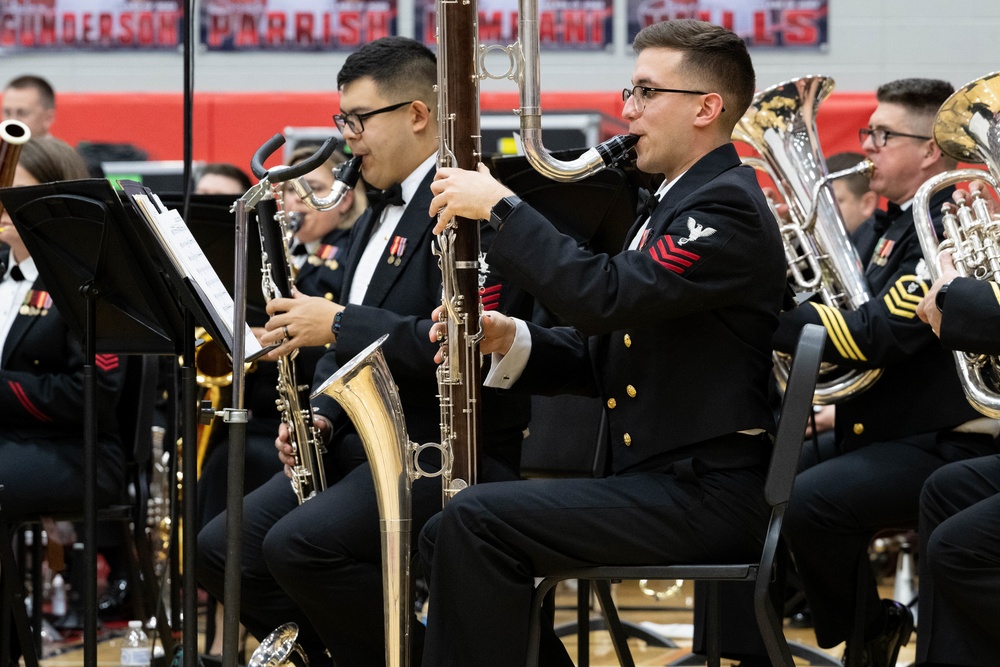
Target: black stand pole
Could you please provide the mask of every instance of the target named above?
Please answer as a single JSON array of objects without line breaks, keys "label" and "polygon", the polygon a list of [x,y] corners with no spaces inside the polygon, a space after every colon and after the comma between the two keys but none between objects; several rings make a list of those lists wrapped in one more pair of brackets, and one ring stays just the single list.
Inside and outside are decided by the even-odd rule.
[{"label": "black stand pole", "polygon": [[84,667],[97,667],[97,530],[97,500],[96,496],[98,431],[97,409],[96,344],[97,339],[96,320],[96,306],[99,290],[92,280],[81,286],[80,292],[86,300],[86,319],[84,385],[84,434],[85,452],[84,527],[85,614],[84,619]]},{"label": "black stand pole", "polygon": [[195,321],[190,311],[185,311],[185,337],[183,347],[183,365],[181,369],[183,425],[182,489],[183,499],[183,667],[197,667],[198,651],[197,642],[198,636],[197,587],[195,567],[197,530],[197,426],[198,422],[197,385],[197,374],[194,367],[195,347]]}]

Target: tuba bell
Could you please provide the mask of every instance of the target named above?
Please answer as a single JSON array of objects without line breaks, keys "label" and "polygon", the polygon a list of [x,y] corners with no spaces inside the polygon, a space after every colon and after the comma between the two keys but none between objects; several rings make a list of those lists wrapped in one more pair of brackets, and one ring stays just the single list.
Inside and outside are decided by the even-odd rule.
[{"label": "tuba bell", "polygon": [[[789,280],[796,293],[815,293],[824,305],[836,309],[856,309],[871,299],[858,254],[848,234],[829,182],[835,179],[857,173],[871,173],[871,162],[864,160],[852,168],[829,174],[818,140],[815,118],[819,105],[834,88],[833,79],[821,76],[806,76],[778,84],[759,93],[733,131],[733,139],[748,143],[761,156],[746,161],[770,176],[789,208],[790,223],[779,223],[789,270]],[[824,364],[813,401],[822,405],[835,403],[862,392],[873,384],[881,374],[881,369],[855,370]],[[775,372],[781,389],[786,386],[791,361],[788,355],[775,353]]]},{"label": "tuba bell", "polygon": [[[961,161],[987,164],[988,171],[977,169],[955,170],[936,175],[924,183],[915,194],[913,208],[914,222],[925,260],[933,281],[940,276],[939,257],[942,252],[951,251],[959,276],[1000,282],[1000,220],[990,214],[986,202],[979,193],[972,194],[972,202],[960,201],[957,207],[949,202],[942,207],[945,212],[942,222],[946,238],[939,243],[929,208],[929,201],[938,190],[951,185],[979,179],[986,182],[997,192],[1000,176],[1000,72],[994,72],[965,85],[944,102],[935,118],[933,136],[943,152]],[[1000,357],[955,351],[955,362],[966,398],[976,410],[991,418],[1000,418]]]}]

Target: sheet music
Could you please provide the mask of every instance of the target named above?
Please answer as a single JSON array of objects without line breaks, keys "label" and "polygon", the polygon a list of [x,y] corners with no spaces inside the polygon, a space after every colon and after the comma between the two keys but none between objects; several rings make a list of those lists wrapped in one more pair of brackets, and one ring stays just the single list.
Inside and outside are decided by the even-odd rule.
[{"label": "sheet music", "polygon": [[[235,308],[233,299],[206,257],[178,211],[174,209],[165,210],[146,195],[135,195],[134,199],[139,205],[161,244],[167,251],[180,274],[198,285],[203,291],[208,301],[207,305],[217,316],[216,321],[224,325],[231,337],[235,340],[233,327]],[[262,348],[248,325],[244,323],[245,355],[248,360],[261,352]]]}]

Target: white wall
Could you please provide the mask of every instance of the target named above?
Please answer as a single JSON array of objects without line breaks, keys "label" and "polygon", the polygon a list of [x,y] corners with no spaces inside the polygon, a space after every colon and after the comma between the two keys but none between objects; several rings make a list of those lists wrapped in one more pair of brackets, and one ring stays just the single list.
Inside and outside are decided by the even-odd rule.
[{"label": "white wall", "polygon": [[[912,76],[944,78],[958,86],[1000,68],[1000,3],[993,0],[971,6],[934,0],[829,0],[829,43],[827,51],[790,51],[755,49],[752,53],[758,73],[758,88],[807,74],[832,75],[841,91],[869,91],[888,80]],[[1,80],[32,71],[50,79],[58,92],[153,91],[180,91],[183,79],[181,54],[133,53],[106,54],[78,52],[69,54],[8,55],[3,58]],[[317,91],[332,90],[344,54],[283,54],[253,55],[225,53],[198,53],[195,63],[196,89],[207,91]],[[610,52],[595,54],[555,53],[542,55],[542,90],[618,90],[628,82],[633,58],[625,39],[624,0],[616,0],[615,43]],[[411,5],[400,0],[400,30],[409,35],[413,21]],[[485,81],[482,90],[516,90],[512,81]]]}]

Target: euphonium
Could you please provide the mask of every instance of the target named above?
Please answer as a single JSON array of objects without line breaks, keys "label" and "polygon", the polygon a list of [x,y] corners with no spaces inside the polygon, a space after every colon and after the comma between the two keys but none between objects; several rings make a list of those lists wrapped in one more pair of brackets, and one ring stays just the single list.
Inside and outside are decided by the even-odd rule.
[{"label": "euphonium", "polygon": [[[0,122],[0,187],[7,187],[12,184],[22,145],[31,138],[31,132],[27,125],[20,121],[11,119]],[[3,205],[0,201],[0,214],[3,214]]]},{"label": "euphonium", "polygon": [[[933,131],[934,138],[943,152],[961,161],[972,163],[986,163],[988,170],[966,169],[947,172],[932,177],[917,190],[913,205],[914,223],[926,263],[934,281],[941,275],[938,259],[941,252],[950,250],[959,276],[1000,282],[1000,221],[989,213],[986,202],[979,193],[973,193],[971,206],[963,200],[957,207],[949,203],[944,205],[945,214],[942,222],[946,239],[939,243],[929,208],[929,201],[938,190],[954,184],[976,180],[985,181],[997,192],[1000,176],[1000,72],[994,72],[965,85],[946,100],[937,113]],[[955,351],[955,362],[966,397],[975,409],[990,418],[1000,418],[1000,357]]]},{"label": "euphonium", "polygon": [[[833,179],[857,173],[871,173],[871,163],[866,159],[853,168],[829,174],[818,141],[815,118],[819,105],[833,89],[833,79],[820,76],[808,76],[781,83],[758,93],[733,132],[733,139],[749,143],[762,157],[747,161],[767,173],[788,205],[791,222],[780,225],[792,287],[797,292],[815,293],[825,305],[839,309],[857,309],[871,298],[858,254],[847,232],[834,195],[828,185]],[[881,369],[856,370],[844,369],[825,364],[814,397],[817,404],[831,404],[858,394],[872,385],[882,373]],[[784,389],[790,368],[789,355],[775,354],[775,370],[779,384]]]}]

